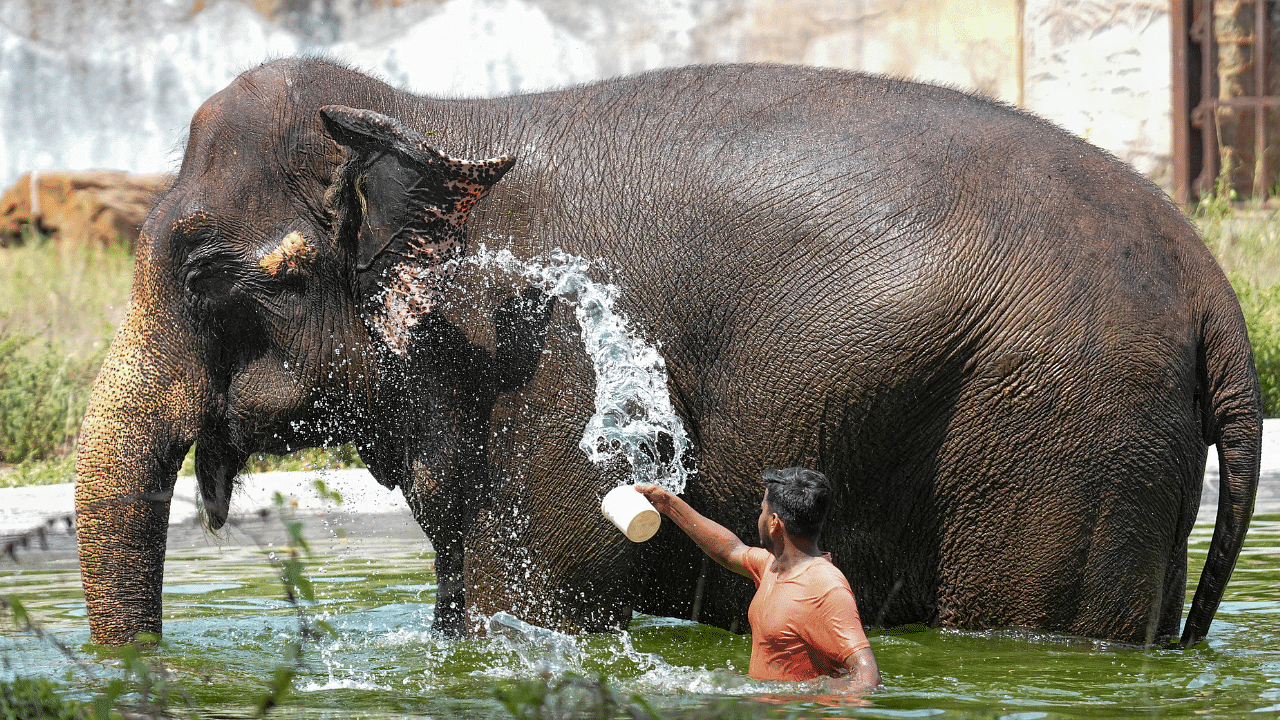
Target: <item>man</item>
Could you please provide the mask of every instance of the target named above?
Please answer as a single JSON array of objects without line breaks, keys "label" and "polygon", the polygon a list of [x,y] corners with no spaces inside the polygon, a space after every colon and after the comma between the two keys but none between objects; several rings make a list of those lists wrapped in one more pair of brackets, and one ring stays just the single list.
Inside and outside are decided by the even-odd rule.
[{"label": "man", "polygon": [[844,575],[819,548],[818,541],[829,507],[830,487],[824,474],[802,468],[764,471],[765,490],[758,525],[762,548],[747,546],[728,529],[702,516],[676,495],[654,484],[635,485],[660,512],[673,520],[707,555],[729,570],[752,578],[758,588],[747,613],[752,631],[752,649],[748,675],[761,680],[806,680],[824,675],[842,678],[840,684],[851,690],[880,685],[879,669],[860,621],[854,596]]}]

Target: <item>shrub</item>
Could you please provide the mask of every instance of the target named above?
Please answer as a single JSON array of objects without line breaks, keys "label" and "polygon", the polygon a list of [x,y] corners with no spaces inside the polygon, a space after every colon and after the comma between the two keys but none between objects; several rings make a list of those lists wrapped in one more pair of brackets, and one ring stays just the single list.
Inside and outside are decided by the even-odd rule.
[{"label": "shrub", "polygon": [[1280,416],[1280,284],[1261,289],[1240,276],[1233,276],[1232,281],[1244,315],[1254,356],[1263,397],[1264,414],[1267,418]]},{"label": "shrub", "polygon": [[101,354],[90,360],[77,360],[47,343],[35,353],[22,352],[33,341],[29,335],[0,334],[0,462],[17,463],[67,454],[72,447],[83,416],[94,377],[101,363]]},{"label": "shrub", "polygon": [[19,676],[10,681],[0,681],[0,720],[77,720],[77,707],[73,702],[62,699],[51,683],[45,678],[28,678]]}]

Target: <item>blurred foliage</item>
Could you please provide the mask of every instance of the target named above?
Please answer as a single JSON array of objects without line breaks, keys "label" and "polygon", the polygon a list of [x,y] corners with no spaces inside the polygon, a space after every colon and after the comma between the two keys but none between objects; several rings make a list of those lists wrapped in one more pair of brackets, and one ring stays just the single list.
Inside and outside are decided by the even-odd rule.
[{"label": "blurred foliage", "polygon": [[1263,288],[1257,287],[1241,276],[1233,275],[1232,280],[1247,326],[1262,391],[1265,417],[1280,417],[1280,283]]},{"label": "blurred foliage", "polygon": [[33,342],[29,335],[0,335],[0,462],[20,463],[66,456],[72,449],[88,399],[89,391],[101,363],[102,354],[81,361],[48,343],[34,355],[21,352]]},{"label": "blurred foliage", "polygon": [[0,720],[78,720],[79,710],[78,704],[62,698],[51,683],[46,678],[25,677],[19,676],[10,681],[0,680]]}]

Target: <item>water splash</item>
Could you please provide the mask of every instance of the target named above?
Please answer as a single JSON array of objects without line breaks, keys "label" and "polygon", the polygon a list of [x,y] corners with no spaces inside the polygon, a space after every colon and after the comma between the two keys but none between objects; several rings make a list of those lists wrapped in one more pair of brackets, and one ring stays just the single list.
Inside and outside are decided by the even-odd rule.
[{"label": "water splash", "polygon": [[587,271],[601,263],[556,250],[547,257],[529,261],[517,259],[509,250],[490,251],[483,243],[469,260],[480,268],[493,267],[517,274],[550,294],[573,305],[586,351],[592,360],[596,378],[595,411],[583,431],[579,446],[593,463],[605,464],[616,458],[625,458],[631,467],[631,482],[654,482],[677,494],[683,491],[689,475],[696,471],[685,467],[682,459],[689,443],[681,421],[671,406],[665,360],[655,347],[633,332],[626,318],[614,308],[620,291],[616,285],[593,281]]},{"label": "water splash", "polygon": [[[508,682],[574,675],[592,677],[603,675],[622,693],[642,692],[651,697],[681,697],[693,690],[710,695],[745,695],[780,689],[751,679],[729,666],[671,663],[659,653],[638,648],[629,630],[597,634],[570,635],[528,623],[502,611],[482,619],[486,631],[482,636],[463,639],[448,638],[409,623],[393,629],[344,632],[347,656],[357,649],[371,657],[412,657],[412,671],[390,667],[370,672],[356,664],[331,668],[315,680],[316,686],[336,686],[347,681],[397,687],[411,693],[456,692],[462,676],[484,688]],[[675,637],[686,644],[701,633],[712,635],[722,631],[708,630],[688,621],[655,620],[640,615],[632,626],[659,628],[659,637],[648,639],[647,645],[665,646]],[[748,643],[745,638],[732,640],[739,646],[738,654],[745,660]]]}]

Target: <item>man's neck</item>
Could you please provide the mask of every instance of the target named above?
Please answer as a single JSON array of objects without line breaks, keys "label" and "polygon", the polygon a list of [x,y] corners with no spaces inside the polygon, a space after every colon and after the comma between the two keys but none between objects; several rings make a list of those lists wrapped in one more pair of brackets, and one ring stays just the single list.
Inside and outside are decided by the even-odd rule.
[{"label": "man's neck", "polygon": [[816,543],[803,538],[786,535],[775,540],[774,554],[778,576],[785,578],[802,569],[816,558],[820,557],[824,554]]}]

